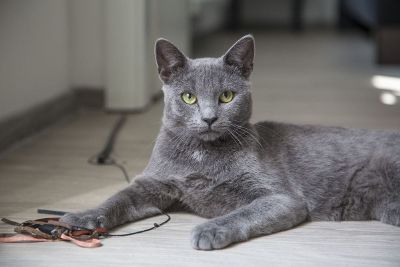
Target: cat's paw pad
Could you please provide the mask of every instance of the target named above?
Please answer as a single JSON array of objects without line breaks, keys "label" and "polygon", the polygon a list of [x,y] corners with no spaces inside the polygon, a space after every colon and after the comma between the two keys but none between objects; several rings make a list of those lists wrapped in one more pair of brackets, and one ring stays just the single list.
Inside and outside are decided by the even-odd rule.
[{"label": "cat's paw pad", "polygon": [[107,227],[107,220],[105,216],[97,213],[92,213],[86,212],[88,213],[82,212],[84,213],[68,213],[64,215],[64,216],[60,218],[60,221],[68,224],[72,226],[74,226],[89,229],[94,229],[98,227]]},{"label": "cat's paw pad", "polygon": [[232,237],[232,230],[228,228],[223,226],[219,226],[213,223],[205,223],[195,227],[192,232],[191,240],[192,248],[200,250],[207,250],[220,249],[226,247],[234,241]]}]

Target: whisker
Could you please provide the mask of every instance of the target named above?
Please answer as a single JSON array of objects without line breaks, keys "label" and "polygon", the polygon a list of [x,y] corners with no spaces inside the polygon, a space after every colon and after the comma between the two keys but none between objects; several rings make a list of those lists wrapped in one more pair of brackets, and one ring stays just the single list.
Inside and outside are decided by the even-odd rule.
[{"label": "whisker", "polygon": [[277,131],[259,123],[258,125],[257,123],[257,127],[259,127],[274,135],[276,137],[280,138],[280,140],[283,140],[283,136],[277,132]]},{"label": "whisker", "polygon": [[228,127],[226,130],[227,130],[229,134],[233,139],[239,146],[241,148],[243,147],[242,143],[241,143],[239,138],[236,136],[235,135],[232,131],[231,133],[231,129],[230,131]]},{"label": "whisker", "polygon": [[260,141],[258,140],[259,136],[257,135],[249,129],[239,125],[232,123],[232,126],[238,131],[243,131],[241,132],[245,133],[258,144],[260,148],[264,149],[264,148]]},{"label": "whisker", "polygon": [[[268,144],[268,140],[265,139],[263,135],[259,134],[254,128],[254,132],[256,132],[259,139],[261,139],[264,144],[268,146],[272,146],[269,142]],[[280,135],[276,132],[271,129],[265,127],[265,126],[258,124],[257,127],[260,126],[261,126],[261,128],[268,130],[277,137],[281,139],[282,141],[282,136]],[[240,126],[241,125],[235,124],[236,126]],[[244,128],[243,126],[240,128]],[[236,122],[238,121],[233,121]]]}]

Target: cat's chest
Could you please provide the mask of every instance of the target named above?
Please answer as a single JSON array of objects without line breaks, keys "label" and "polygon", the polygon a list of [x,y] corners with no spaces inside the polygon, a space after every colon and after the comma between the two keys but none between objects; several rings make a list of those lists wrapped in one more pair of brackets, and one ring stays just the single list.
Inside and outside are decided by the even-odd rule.
[{"label": "cat's chest", "polygon": [[236,164],[239,157],[238,156],[239,153],[235,152],[214,151],[210,151],[202,149],[195,149],[191,151],[186,151],[186,153],[181,157],[181,161],[188,162],[194,165],[199,165],[203,167],[210,166],[214,166],[222,164]]},{"label": "cat's chest", "polygon": [[209,156],[208,156],[206,151],[200,150],[194,150],[189,156],[192,161],[200,163],[209,159]]},{"label": "cat's chest", "polygon": [[259,169],[260,165],[257,159],[257,154],[253,151],[246,149],[227,146],[209,147],[194,145],[178,148],[171,143],[163,143],[154,149],[147,171],[164,176],[170,175],[184,177],[193,173],[199,173],[206,176],[215,178],[231,176],[238,173],[247,172],[251,169]]},{"label": "cat's chest", "polygon": [[154,168],[161,170],[165,174],[181,177],[185,177],[194,173],[197,173],[215,179],[223,177],[230,176],[232,172],[236,174],[239,170],[240,162],[245,156],[236,152],[226,153],[222,151],[209,151],[202,149],[191,149],[193,150],[180,151],[176,151],[175,154],[168,157],[164,156],[159,158],[158,164],[154,164]]},{"label": "cat's chest", "polygon": [[214,179],[231,177],[240,173],[249,172],[250,169],[259,169],[260,165],[256,156],[252,153],[241,151],[212,151],[197,149],[192,151],[188,151],[177,160],[172,162],[171,165],[180,167],[178,169],[182,170],[179,174],[183,176],[189,175],[192,173],[199,173],[206,176],[214,178]]},{"label": "cat's chest", "polygon": [[202,170],[207,171],[215,170],[220,171],[224,170],[228,165],[231,169],[236,167],[243,157],[246,157],[245,153],[236,151],[222,150],[218,151],[218,150],[195,149],[189,150],[182,154],[177,161],[184,164],[189,164],[194,167],[194,171],[199,172]]}]

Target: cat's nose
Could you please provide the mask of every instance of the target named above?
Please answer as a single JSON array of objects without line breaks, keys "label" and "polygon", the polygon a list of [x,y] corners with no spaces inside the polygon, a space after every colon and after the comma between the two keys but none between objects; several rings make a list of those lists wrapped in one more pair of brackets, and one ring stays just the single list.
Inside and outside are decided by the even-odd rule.
[{"label": "cat's nose", "polygon": [[204,121],[210,126],[219,118],[217,117],[213,117],[211,118],[202,118],[203,122]]}]

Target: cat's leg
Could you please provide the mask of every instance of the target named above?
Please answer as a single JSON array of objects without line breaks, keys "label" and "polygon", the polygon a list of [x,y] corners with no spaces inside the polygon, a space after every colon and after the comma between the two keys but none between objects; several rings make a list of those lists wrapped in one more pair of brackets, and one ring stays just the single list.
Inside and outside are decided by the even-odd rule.
[{"label": "cat's leg", "polygon": [[230,244],[236,242],[244,241],[256,236],[268,234],[284,230],[289,229],[299,224],[307,219],[308,212],[305,203],[299,199],[288,195],[279,194],[258,198],[249,204],[220,217],[215,218],[195,227],[192,232],[192,238],[191,240],[193,248],[203,250],[208,250],[224,248]]},{"label": "cat's leg", "polygon": [[141,177],[135,179],[133,183],[126,188],[117,193],[97,207],[83,212],[73,213],[68,213],[61,218],[62,221],[71,225],[92,229],[99,227],[103,227],[110,229],[118,225],[128,222],[134,221],[159,214],[173,204],[180,193],[175,187],[158,179],[151,177]]}]

